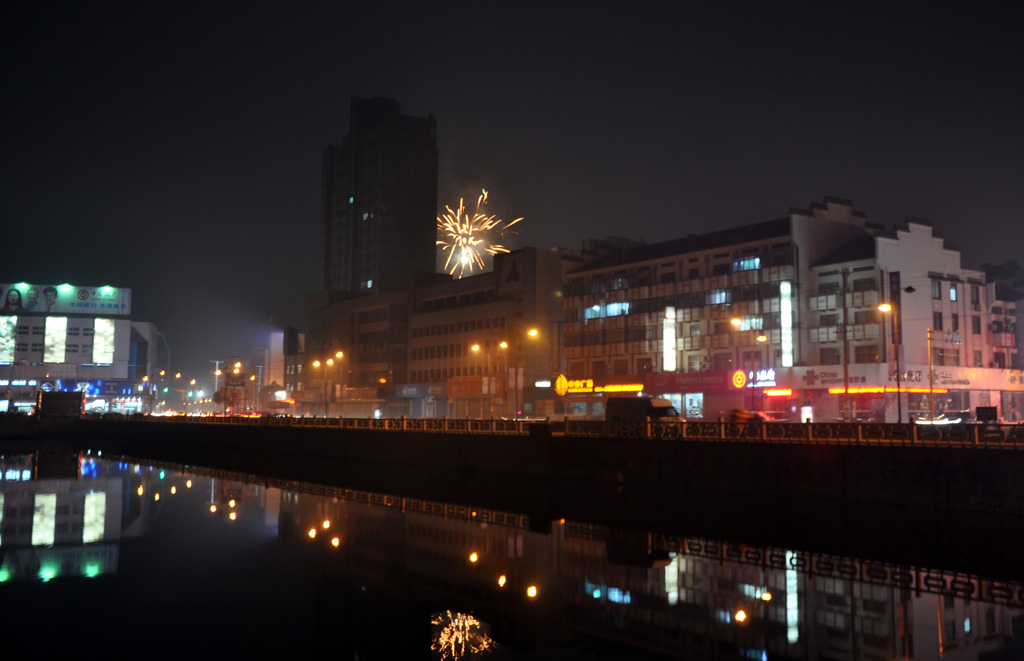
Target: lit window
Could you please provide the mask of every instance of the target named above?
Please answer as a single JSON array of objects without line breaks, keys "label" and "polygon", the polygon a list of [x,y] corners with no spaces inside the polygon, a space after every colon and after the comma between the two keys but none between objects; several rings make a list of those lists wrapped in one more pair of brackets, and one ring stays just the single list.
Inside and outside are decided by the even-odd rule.
[{"label": "lit window", "polygon": [[733,262],[733,271],[736,272],[742,271],[755,270],[760,268],[760,257],[745,257]]},{"label": "lit window", "polygon": [[607,307],[607,316],[611,317],[615,316],[626,315],[629,313],[629,302],[619,302],[617,303],[610,303]]}]

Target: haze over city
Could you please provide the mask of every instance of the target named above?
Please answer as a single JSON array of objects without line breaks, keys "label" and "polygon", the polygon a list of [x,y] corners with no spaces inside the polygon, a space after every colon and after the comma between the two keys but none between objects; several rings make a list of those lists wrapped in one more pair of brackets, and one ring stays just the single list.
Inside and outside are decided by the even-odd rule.
[{"label": "haze over city", "polygon": [[223,2],[196,8],[113,3],[26,6],[5,15],[2,31],[5,138],[0,203],[5,229],[4,281],[124,286],[133,290],[132,318],[153,322],[167,336],[173,370],[208,376],[212,360],[244,354],[285,324],[302,328],[304,297],[315,289],[322,151],[346,135],[350,98],[381,96],[400,102],[403,115],[437,118],[440,172],[438,212],[487,188],[494,213],[523,220],[511,246],[578,247],[584,238],[614,235],[653,242],[776,218],[830,195],[848,199],[873,222],[891,226],[910,216],[925,218],[962,252],[965,267],[1020,258],[1016,231],[1024,217],[1022,95],[1015,64],[1023,60],[1018,18],[989,7],[947,13],[889,6],[820,9],[812,6],[561,3],[554,7],[491,3],[254,6]]}]

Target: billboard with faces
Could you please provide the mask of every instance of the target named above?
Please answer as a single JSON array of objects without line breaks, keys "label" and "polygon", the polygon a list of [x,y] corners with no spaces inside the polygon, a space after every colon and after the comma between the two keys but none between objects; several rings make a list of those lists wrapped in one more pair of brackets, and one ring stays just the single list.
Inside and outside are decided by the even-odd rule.
[{"label": "billboard with faces", "polygon": [[83,314],[105,316],[130,316],[131,289],[106,286],[88,287],[67,284],[35,284],[22,282],[20,283],[0,283],[0,315],[10,315],[35,314],[46,315],[53,314],[64,315]]}]

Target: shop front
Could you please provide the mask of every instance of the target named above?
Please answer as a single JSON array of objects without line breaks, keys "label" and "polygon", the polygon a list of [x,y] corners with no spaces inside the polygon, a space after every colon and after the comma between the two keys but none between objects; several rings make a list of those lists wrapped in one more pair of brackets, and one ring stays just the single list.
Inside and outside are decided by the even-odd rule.
[{"label": "shop front", "polygon": [[777,389],[778,381],[776,369],[746,370],[651,374],[646,376],[644,390],[648,395],[670,399],[685,418],[695,420],[715,420],[728,418],[733,410],[739,409],[766,413],[775,406],[771,399]]},{"label": "shop front", "polygon": [[500,396],[498,391],[500,378],[491,376],[452,378],[447,383],[447,417],[455,419],[487,419],[494,418],[503,400]]},{"label": "shop front", "polygon": [[555,393],[561,401],[564,416],[571,420],[605,420],[605,402],[609,396],[634,396],[640,394],[645,387],[641,377],[632,375],[570,379],[560,373],[556,379],[554,387]]},{"label": "shop front", "polygon": [[801,418],[824,422],[842,420],[869,422],[889,422],[940,419],[972,419],[976,407],[998,407],[1001,420],[1012,421],[1023,418],[1021,406],[1024,402],[1024,382],[1017,371],[986,368],[934,367],[929,378],[928,366],[912,365],[901,367],[899,375],[887,365],[872,363],[840,366],[794,367],[780,380],[782,385],[791,388],[802,412]]},{"label": "shop front", "polygon": [[444,383],[427,383],[423,384],[404,384],[396,387],[396,396],[400,399],[404,399],[408,401],[407,411],[410,418],[441,418],[446,415],[448,399],[448,386]]}]

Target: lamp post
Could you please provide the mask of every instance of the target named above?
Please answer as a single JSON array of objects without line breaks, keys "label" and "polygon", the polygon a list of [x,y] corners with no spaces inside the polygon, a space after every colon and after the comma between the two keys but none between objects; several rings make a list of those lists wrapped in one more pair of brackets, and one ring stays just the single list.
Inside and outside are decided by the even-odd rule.
[{"label": "lamp post", "polygon": [[900,351],[900,338],[899,323],[900,317],[899,310],[889,303],[884,303],[877,308],[884,313],[893,313],[894,328],[893,335],[894,335],[893,342],[895,350],[896,386],[897,388],[897,407],[898,411],[897,420],[898,424],[902,422],[902,412],[901,375],[901,370],[899,357]]},{"label": "lamp post", "polygon": [[[489,359],[487,359],[488,353],[484,351],[485,360],[484,373],[483,379],[489,379],[490,370]],[[483,349],[479,343],[474,343],[470,348],[475,354],[479,354]],[[467,417],[471,416],[471,397],[467,397]],[[481,416],[483,416],[483,404],[481,404]]]},{"label": "lamp post", "polygon": [[503,340],[499,343],[499,347],[502,349],[503,357],[503,369],[502,373],[505,380],[505,395],[502,406],[502,411],[503,417],[507,412],[509,371],[508,370],[508,341]]},{"label": "lamp post", "polygon": [[[482,350],[485,359],[484,374],[483,378],[487,380],[489,390],[488,405],[490,418],[495,415],[495,402],[497,391],[498,379],[496,379],[492,388],[489,381],[497,370],[497,364],[492,365],[492,352],[482,347],[479,343],[475,343],[469,348],[475,353],[480,353]],[[507,350],[508,342],[504,340],[497,343],[497,346],[503,350]],[[505,413],[505,405],[503,404],[501,414]],[[507,352],[505,355],[505,362],[507,367]]]},{"label": "lamp post", "polygon": [[[515,396],[515,406],[514,419],[518,421],[519,410],[520,392],[523,388],[523,384],[525,368],[525,356],[523,346],[523,336],[517,342],[518,347],[517,352],[517,363],[516,372],[514,376]],[[536,339],[539,335],[538,329],[532,328],[525,333],[525,337],[532,339]]]},{"label": "lamp post", "polygon": [[[321,375],[320,400],[323,417],[327,418],[326,401],[326,367]],[[313,360],[312,366],[319,369],[322,365],[320,360]]]},{"label": "lamp post", "polygon": [[935,418],[934,395],[933,349],[933,329],[929,328],[927,332],[928,358],[929,388],[929,403],[930,421],[934,423]]},{"label": "lamp post", "polygon": [[[325,360],[323,366],[324,368],[321,381],[321,389],[324,413],[324,417],[329,417],[329,390],[330,386],[328,369],[334,365],[336,360],[339,364],[344,355],[343,351],[337,351],[332,358],[331,356]],[[320,360],[313,360],[312,367],[320,368],[322,364]]]},{"label": "lamp post", "polygon": [[[751,409],[752,411],[756,409],[755,399],[754,378],[754,369],[749,369],[750,377],[749,385],[751,392]],[[762,333],[755,335],[751,335],[751,341],[750,346],[754,347],[764,343],[767,341],[767,336]],[[742,324],[742,320],[739,318],[734,318],[730,320],[734,327],[739,330]],[[758,352],[760,355],[760,348]]]}]

